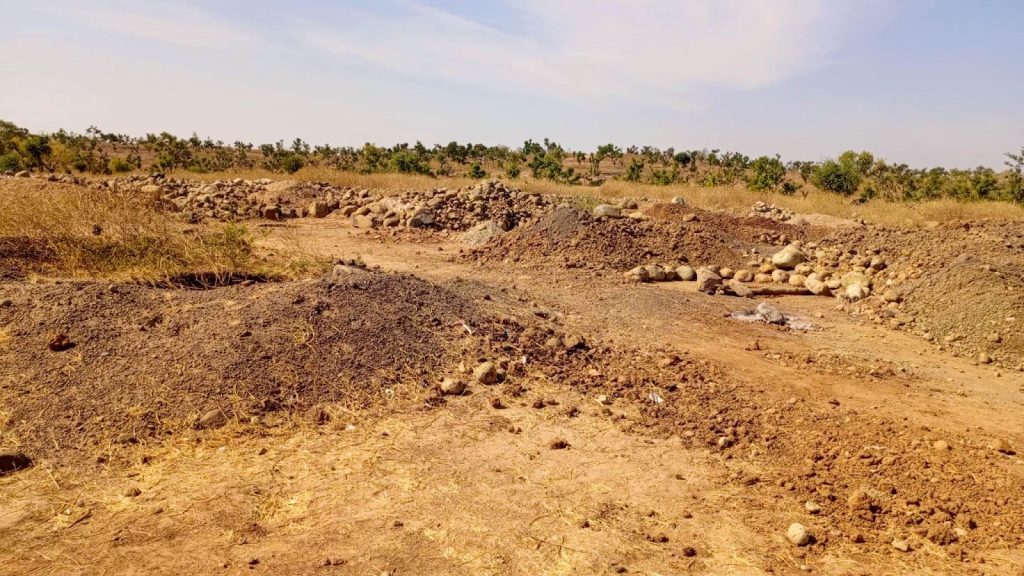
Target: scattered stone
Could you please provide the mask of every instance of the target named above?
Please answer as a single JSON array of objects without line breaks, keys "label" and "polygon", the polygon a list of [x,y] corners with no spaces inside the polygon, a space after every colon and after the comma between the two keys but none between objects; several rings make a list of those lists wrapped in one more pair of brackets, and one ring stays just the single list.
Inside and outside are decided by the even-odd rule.
[{"label": "scattered stone", "polygon": [[497,369],[494,363],[487,361],[489,362],[484,362],[477,366],[473,373],[473,376],[476,381],[482,384],[489,385],[497,383]]},{"label": "scattered stone", "polygon": [[226,425],[228,421],[226,414],[220,408],[215,408],[201,415],[197,421],[196,428],[202,430],[216,429]]},{"label": "scattered stone", "polygon": [[806,254],[795,245],[790,244],[774,254],[771,259],[771,263],[775,266],[789,271],[807,260]]},{"label": "scattered stone", "polygon": [[947,451],[951,449],[951,447],[947,441],[943,440],[938,440],[933,443],[933,448],[938,451]]},{"label": "scattered stone", "polygon": [[696,271],[697,285],[697,290],[704,293],[711,294],[715,293],[723,285],[723,278],[707,267],[701,267]]},{"label": "scattered stone", "polygon": [[56,352],[64,351],[74,347],[75,344],[71,341],[68,335],[63,333],[57,333],[52,335],[48,341],[47,346],[49,350]]},{"label": "scattered stone", "polygon": [[1015,452],[1011,445],[1004,439],[1000,438],[993,441],[990,445],[991,449],[1003,454],[1010,455],[1014,455]]},{"label": "scattered stone", "polygon": [[440,392],[444,395],[461,395],[465,393],[467,386],[463,380],[455,378],[445,378],[440,385]]},{"label": "scattered stone", "polygon": [[806,511],[810,514],[815,515],[819,514],[822,510],[821,506],[816,503],[817,502],[811,501],[806,501],[804,505]]},{"label": "scattered stone", "polygon": [[806,527],[799,523],[792,523],[787,530],[787,539],[793,544],[797,546],[805,546],[811,542],[811,535]]},{"label": "scattered stone", "polygon": [[911,551],[911,546],[909,541],[905,539],[894,539],[891,544],[896,549],[902,552],[907,552]]},{"label": "scattered stone", "polygon": [[592,212],[593,216],[597,218],[619,218],[623,216],[620,209],[613,205],[607,204],[601,204],[596,206],[595,206]]},{"label": "scattered stone", "polygon": [[676,273],[680,280],[685,281],[692,281],[697,278],[697,274],[694,268],[684,265],[676,268]]}]

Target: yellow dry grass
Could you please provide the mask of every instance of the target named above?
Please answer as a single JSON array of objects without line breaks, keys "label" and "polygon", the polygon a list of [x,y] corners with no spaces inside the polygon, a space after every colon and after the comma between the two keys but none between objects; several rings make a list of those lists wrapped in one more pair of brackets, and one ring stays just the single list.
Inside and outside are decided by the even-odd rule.
[{"label": "yellow dry grass", "polygon": [[323,263],[292,248],[283,248],[272,253],[260,252],[255,247],[254,233],[244,226],[231,224],[195,228],[185,226],[171,216],[155,209],[149,201],[138,196],[80,187],[16,183],[0,186],[0,238],[19,246],[30,247],[31,257],[23,257],[19,263],[35,274],[130,280],[155,284],[218,284],[242,278],[276,279],[297,277],[323,269]]},{"label": "yellow dry grass", "polygon": [[[690,204],[699,208],[746,212],[755,201],[768,202],[803,214],[818,213],[845,218],[857,219],[888,226],[918,226],[929,221],[996,219],[1024,220],[1024,206],[1005,202],[975,202],[944,199],[916,202],[893,202],[874,199],[863,204],[853,204],[850,198],[815,190],[806,195],[787,196],[777,192],[758,192],[739,186],[704,187],[690,184],[678,184],[662,186],[611,180],[599,186],[574,186],[525,177],[507,182],[528,191],[578,198],[584,205],[594,202],[588,198],[608,200],[629,197],[666,201],[680,195]],[[175,177],[208,180],[272,178],[328,182],[335,185],[394,192],[442,187],[454,188],[470,186],[479,181],[468,178],[450,178],[411,174],[362,174],[319,167],[307,167],[290,176],[261,169],[202,174],[180,171],[170,174]]]}]

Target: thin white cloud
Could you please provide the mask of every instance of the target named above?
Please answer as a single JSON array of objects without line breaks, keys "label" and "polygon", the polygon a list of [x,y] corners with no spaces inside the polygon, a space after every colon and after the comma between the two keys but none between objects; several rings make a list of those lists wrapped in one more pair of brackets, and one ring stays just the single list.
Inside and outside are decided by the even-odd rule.
[{"label": "thin white cloud", "polygon": [[101,0],[87,3],[61,3],[58,10],[62,16],[71,16],[88,26],[110,32],[138,37],[147,40],[163,42],[194,48],[217,49],[238,48],[252,43],[253,37],[242,28],[211,12],[189,4],[140,1],[128,2],[121,0]]},{"label": "thin white cloud", "polygon": [[417,2],[403,2],[382,13],[346,12],[334,22],[299,21],[293,32],[307,45],[341,57],[362,60],[402,74],[441,79],[506,92],[562,98],[620,98],[661,104],[690,100],[706,88],[753,89],[764,87],[822,66],[838,46],[845,27],[855,25],[849,5],[821,0],[611,0],[596,2],[591,0],[521,0],[509,6],[531,24],[529,30],[514,33],[495,29]]}]

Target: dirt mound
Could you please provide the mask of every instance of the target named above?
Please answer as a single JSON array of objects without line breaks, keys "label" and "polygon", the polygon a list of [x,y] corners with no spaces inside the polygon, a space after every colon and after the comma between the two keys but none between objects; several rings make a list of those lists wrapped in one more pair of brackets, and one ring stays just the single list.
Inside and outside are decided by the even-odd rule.
[{"label": "dirt mound", "polygon": [[[110,441],[132,442],[169,433],[194,423],[197,416],[219,409],[227,416],[245,417],[283,408],[300,410],[320,402],[337,402],[358,407],[381,399],[386,387],[423,384],[454,358],[449,345],[466,328],[483,322],[474,303],[443,287],[406,275],[362,273],[335,282],[327,280],[220,288],[211,290],[163,290],[130,285],[72,284],[5,284],[2,295],[13,303],[0,309],[4,337],[0,342],[0,393],[7,418],[6,433],[38,454],[57,454]],[[47,346],[63,333],[70,343],[57,353]]]},{"label": "dirt mound", "polygon": [[638,264],[655,260],[678,264],[688,262],[714,261],[724,263],[732,263],[741,259],[742,243],[727,240],[699,224],[665,222],[624,218],[607,219],[597,218],[574,208],[561,207],[547,214],[528,227],[520,227],[466,256],[484,262],[502,261],[555,263],[571,269],[611,270],[627,270]]},{"label": "dirt mound", "polygon": [[[1024,366],[1024,332],[1021,328],[1024,293],[1024,225],[1011,222],[963,222],[921,229],[904,230],[877,228],[837,231],[822,239],[821,246],[839,246],[851,254],[878,254],[888,265],[880,276],[875,297],[851,308],[852,312],[897,328],[909,330],[948,349],[986,361],[991,360],[1012,367]],[[887,288],[890,292],[889,302],[884,296]]]},{"label": "dirt mound", "polygon": [[727,265],[734,266],[747,260],[744,253],[752,248],[805,236],[806,230],[760,218],[737,218],[729,215],[696,210],[672,204],[658,204],[648,210],[649,220],[595,218],[575,208],[560,207],[544,215],[531,225],[518,228],[498,238],[488,245],[469,254],[468,258],[484,262],[506,261],[519,262],[543,261],[572,268],[624,270],[654,261],[675,265],[686,263]]}]

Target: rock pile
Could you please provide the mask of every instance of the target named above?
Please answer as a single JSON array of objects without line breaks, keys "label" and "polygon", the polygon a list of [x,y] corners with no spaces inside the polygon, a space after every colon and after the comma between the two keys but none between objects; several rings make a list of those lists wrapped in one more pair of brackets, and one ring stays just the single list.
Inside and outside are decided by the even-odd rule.
[{"label": "rock pile", "polygon": [[456,231],[466,231],[482,224],[491,223],[500,231],[507,231],[550,210],[551,201],[542,195],[510,187],[498,181],[488,181],[472,187],[452,190],[441,188],[425,191],[409,191],[396,196],[382,197],[359,204],[346,204],[341,209],[343,215],[352,217],[354,226],[365,228],[405,226],[411,228],[423,228]]},{"label": "rock pile", "polygon": [[751,208],[748,217],[761,217],[782,222],[787,221],[796,216],[794,212],[779,206],[761,201],[757,201]]},{"label": "rock pile", "polygon": [[16,172],[8,170],[0,173],[0,177],[9,178],[29,178],[45,180],[51,182],[56,182],[70,184],[84,184],[83,179],[70,174],[56,174],[52,173],[46,174],[35,174],[25,170]]}]

